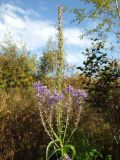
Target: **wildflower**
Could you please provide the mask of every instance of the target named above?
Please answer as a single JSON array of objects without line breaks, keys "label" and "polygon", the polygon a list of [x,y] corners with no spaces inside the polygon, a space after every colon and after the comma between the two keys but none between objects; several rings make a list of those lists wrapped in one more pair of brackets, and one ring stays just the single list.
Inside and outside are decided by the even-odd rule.
[{"label": "wildflower", "polygon": [[36,89],[37,93],[41,95],[42,94],[46,94],[46,95],[50,94],[50,92],[45,85],[44,87],[41,82],[37,82],[35,83],[34,84],[34,88]]},{"label": "wildflower", "polygon": [[58,102],[62,101],[64,97],[61,91],[59,94],[57,90],[52,91],[54,92],[52,93],[50,93],[50,90],[45,86],[43,86],[39,81],[38,83],[34,83],[34,89],[35,87],[37,94],[36,92],[36,96],[38,96],[41,100],[42,102],[46,102],[44,101],[48,102],[49,105],[54,105]]},{"label": "wildflower", "polygon": [[74,94],[74,88],[73,87],[69,85],[65,90],[66,93]]},{"label": "wildflower", "polygon": [[69,85],[65,90],[65,92],[70,94],[79,99],[80,97],[85,98],[87,98],[87,93],[86,93],[82,90],[78,89],[74,89],[73,87]]},{"label": "wildflower", "polygon": [[87,98],[87,92],[86,94],[83,90],[77,89],[75,92],[74,96],[76,96],[79,100],[80,97],[85,98]]},{"label": "wildflower", "polygon": [[63,95],[61,91],[61,93],[57,93],[57,91],[55,89],[49,100],[50,104],[56,104],[57,102],[62,100],[63,99]]},{"label": "wildflower", "polygon": [[[84,103],[84,99],[87,98],[87,93],[85,93],[85,91],[78,89],[76,89],[69,85],[64,91],[65,94],[61,93],[63,92],[59,92],[55,89],[52,93],[46,86],[43,86],[39,81],[38,83],[34,83],[34,87],[36,91],[38,99],[38,103],[40,111],[40,115],[41,117],[42,123],[47,133],[50,137],[52,139],[58,140],[59,136],[62,137],[64,133],[63,142],[65,139],[67,143],[69,142],[71,137],[75,131],[78,126],[80,119],[82,108],[82,104]],[[63,157],[58,159],[59,160],[71,160],[70,156],[67,153],[67,149]],[[74,121],[74,127],[70,134],[69,136],[67,132],[69,131],[70,123],[72,121]],[[60,101],[60,105],[59,103]],[[74,112],[74,116],[73,114]]]},{"label": "wildflower", "polygon": [[39,82],[35,82],[33,86],[34,86],[35,89],[39,89],[37,88],[41,86],[41,83]]}]

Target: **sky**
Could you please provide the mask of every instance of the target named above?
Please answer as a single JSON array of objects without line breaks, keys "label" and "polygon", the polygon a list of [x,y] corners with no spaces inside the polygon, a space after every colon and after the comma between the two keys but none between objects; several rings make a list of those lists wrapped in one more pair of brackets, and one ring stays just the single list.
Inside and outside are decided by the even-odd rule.
[{"label": "sky", "polygon": [[[87,7],[79,0],[0,0],[0,33],[1,33],[0,37],[0,41],[4,40],[6,33],[7,35],[10,31],[10,34],[15,41],[22,42],[26,44],[28,50],[32,52],[37,54],[37,56],[41,56],[44,49],[49,39],[52,38],[53,41],[56,41],[57,37],[57,26],[58,22],[57,15],[57,8],[59,5],[66,6],[70,9],[74,7]],[[85,49],[91,45],[91,40],[88,38],[80,39],[80,35],[84,34],[84,30],[83,29],[85,25],[89,25],[89,28],[93,28],[96,24],[95,22],[87,24],[87,23],[83,24],[83,28],[74,23],[70,23],[74,19],[74,15],[71,13],[65,12],[63,16],[63,27],[64,43],[65,41],[64,48],[66,57],[66,61],[70,64],[74,64],[78,66],[82,64],[82,63],[85,58],[82,53]]]}]

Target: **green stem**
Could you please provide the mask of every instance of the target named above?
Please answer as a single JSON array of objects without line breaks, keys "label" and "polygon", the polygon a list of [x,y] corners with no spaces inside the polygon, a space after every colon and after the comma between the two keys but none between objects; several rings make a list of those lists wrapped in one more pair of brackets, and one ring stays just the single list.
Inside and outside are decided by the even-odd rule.
[{"label": "green stem", "polygon": [[65,129],[63,139],[63,143],[64,143],[66,135],[68,124],[69,119],[69,115],[67,113],[67,117]]},{"label": "green stem", "polygon": [[59,49],[57,60],[57,89],[59,92],[62,88],[62,77],[63,63],[63,38],[62,23],[62,18],[63,10],[61,6],[59,6],[58,9],[58,51]]}]

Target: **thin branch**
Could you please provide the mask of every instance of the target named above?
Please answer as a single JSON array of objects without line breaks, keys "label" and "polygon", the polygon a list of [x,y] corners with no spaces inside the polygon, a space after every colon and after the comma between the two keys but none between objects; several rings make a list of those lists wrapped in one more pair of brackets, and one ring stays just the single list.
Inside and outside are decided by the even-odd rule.
[{"label": "thin branch", "polygon": [[120,20],[120,11],[119,7],[118,0],[115,0],[116,7],[119,18]]}]

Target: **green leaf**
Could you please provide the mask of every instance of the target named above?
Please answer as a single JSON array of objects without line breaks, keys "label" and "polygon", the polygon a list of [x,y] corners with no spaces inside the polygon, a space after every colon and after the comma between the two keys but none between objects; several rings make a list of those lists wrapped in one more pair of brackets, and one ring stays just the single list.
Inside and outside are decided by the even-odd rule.
[{"label": "green leaf", "polygon": [[75,147],[72,145],[67,145],[63,146],[66,148],[67,151],[67,147],[68,148],[72,150],[72,160],[74,160],[76,153]]},{"label": "green leaf", "polygon": [[46,160],[50,159],[48,158],[50,146],[51,148],[52,144],[53,146],[55,142],[53,141],[49,142],[49,143],[46,150]]},{"label": "green leaf", "polygon": [[[48,143],[47,148],[46,148],[46,160],[49,160],[51,156],[54,155],[55,153],[60,150],[60,148],[56,149],[54,148],[54,152],[49,156],[49,151],[53,144],[53,147],[56,146],[56,142],[59,142],[59,140],[54,140]],[[48,157],[49,156],[49,157]]]},{"label": "green leaf", "polygon": [[78,69],[82,71],[84,70],[82,69],[84,68],[80,67],[75,68]]},{"label": "green leaf", "polygon": [[61,150],[59,149],[54,149],[54,152],[46,159],[48,160],[57,152]]}]

